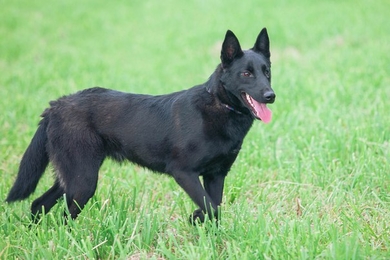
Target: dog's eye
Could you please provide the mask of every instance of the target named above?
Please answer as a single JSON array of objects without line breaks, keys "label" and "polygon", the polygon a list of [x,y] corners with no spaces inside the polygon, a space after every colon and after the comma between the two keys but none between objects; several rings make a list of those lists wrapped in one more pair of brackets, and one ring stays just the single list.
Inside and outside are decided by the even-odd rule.
[{"label": "dog's eye", "polygon": [[264,70],[264,75],[268,78],[270,78],[270,72],[266,67]]},{"label": "dog's eye", "polygon": [[245,71],[240,74],[244,77],[253,77],[253,74],[252,73],[248,71]]}]

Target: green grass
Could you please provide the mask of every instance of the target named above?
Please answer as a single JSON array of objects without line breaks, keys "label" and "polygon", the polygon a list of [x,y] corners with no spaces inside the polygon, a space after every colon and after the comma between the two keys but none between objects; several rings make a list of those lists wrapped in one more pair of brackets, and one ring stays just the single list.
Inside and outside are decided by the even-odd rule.
[{"label": "green grass", "polygon": [[195,228],[187,223],[188,216],[196,207],[171,179],[129,164],[119,165],[107,160],[102,167],[97,192],[78,219],[67,226],[60,225],[64,204],[57,206],[37,225],[30,226],[29,209],[32,200],[49,188],[53,181],[51,170],[45,174],[33,195],[23,202],[11,204],[0,203],[0,259],[7,259],[234,259],[390,259],[390,86],[389,1],[252,1],[138,1],[4,1],[0,3],[0,153],[0,198],[5,198],[14,180],[20,159],[36,128],[40,115],[51,99],[96,85],[130,92],[160,94],[187,88],[205,81],[217,65],[221,43],[227,29],[234,30],[244,48],[251,48],[261,27],[266,26],[270,35],[273,70],[273,87],[277,94],[276,102],[272,105],[273,121],[267,125],[256,121],[245,141],[242,150],[226,181],[221,223],[217,229],[212,222]]}]

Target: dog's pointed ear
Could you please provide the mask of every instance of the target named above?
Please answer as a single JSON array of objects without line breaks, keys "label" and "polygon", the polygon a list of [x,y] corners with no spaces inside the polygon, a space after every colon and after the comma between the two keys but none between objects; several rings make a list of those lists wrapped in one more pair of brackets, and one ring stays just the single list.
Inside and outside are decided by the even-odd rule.
[{"label": "dog's pointed ear", "polygon": [[227,68],[231,63],[234,59],[241,57],[243,54],[243,52],[240,46],[239,42],[237,38],[232,31],[228,30],[226,33],[224,41],[222,45],[221,56],[221,60],[223,68]]},{"label": "dog's pointed ear", "polygon": [[254,47],[251,49],[254,51],[262,54],[267,58],[269,59],[270,57],[270,44],[268,35],[267,30],[266,28],[263,28],[259,34],[257,38]]}]

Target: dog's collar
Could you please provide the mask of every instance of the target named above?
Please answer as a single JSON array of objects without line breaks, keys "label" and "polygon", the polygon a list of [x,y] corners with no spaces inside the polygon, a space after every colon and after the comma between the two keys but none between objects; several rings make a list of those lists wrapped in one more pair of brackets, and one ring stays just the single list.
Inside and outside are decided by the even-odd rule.
[{"label": "dog's collar", "polygon": [[[242,114],[243,113],[237,110],[233,107],[227,104],[225,104],[221,102],[221,105],[228,109],[229,110],[234,112],[238,114]],[[211,94],[212,94],[209,88],[207,87],[206,86],[206,91]]]},{"label": "dog's collar", "polygon": [[223,106],[232,111],[238,114],[242,114],[243,113],[239,111],[232,107],[226,104],[222,103],[221,103]]}]

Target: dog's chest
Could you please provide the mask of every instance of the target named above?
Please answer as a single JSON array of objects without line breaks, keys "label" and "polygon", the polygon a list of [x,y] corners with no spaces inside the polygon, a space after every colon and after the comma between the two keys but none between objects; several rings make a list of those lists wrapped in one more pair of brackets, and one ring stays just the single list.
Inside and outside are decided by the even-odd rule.
[{"label": "dog's chest", "polygon": [[195,164],[195,171],[199,172],[200,175],[204,175],[215,174],[219,172],[225,172],[229,171],[230,167],[234,162],[241,148],[241,142],[233,143],[220,145],[210,145],[207,150]]}]

